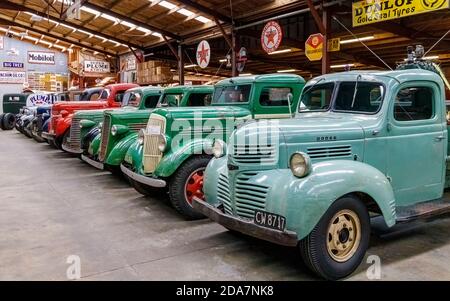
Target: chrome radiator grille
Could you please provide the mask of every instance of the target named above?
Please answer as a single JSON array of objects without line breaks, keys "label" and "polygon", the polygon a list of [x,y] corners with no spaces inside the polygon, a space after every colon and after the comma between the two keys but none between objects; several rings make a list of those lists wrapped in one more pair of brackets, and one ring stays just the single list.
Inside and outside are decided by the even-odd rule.
[{"label": "chrome radiator grille", "polygon": [[99,159],[100,161],[104,161],[106,154],[108,146],[110,133],[111,123],[111,118],[109,115],[105,115],[104,118],[101,134],[101,141],[99,155]]},{"label": "chrome radiator grille", "polygon": [[70,140],[69,145],[68,145],[70,149],[79,150],[81,149],[81,141],[80,133],[81,129],[80,128],[80,124],[81,118],[77,117],[72,118],[72,122],[70,130]]},{"label": "chrome radiator grille", "polygon": [[[160,161],[162,157],[162,153],[159,151],[158,146],[160,136],[155,134],[149,133],[147,129],[144,139],[143,167],[145,173],[150,173],[154,172]],[[162,117],[156,117],[152,116],[154,117],[150,117],[148,124],[148,128],[153,127],[159,127],[161,134],[165,133],[165,119]]]},{"label": "chrome radiator grille", "polygon": [[218,192],[218,200],[222,202],[224,206],[224,212],[228,214],[232,214],[233,210],[232,211],[232,206],[230,198],[229,181],[227,176],[223,174],[220,174],[219,179],[217,186]]},{"label": "chrome radiator grille", "polygon": [[276,145],[269,145],[265,146],[259,145],[238,145],[234,144],[233,147],[233,152],[232,157],[233,161],[240,164],[244,164],[248,165],[257,164],[259,165],[264,164],[276,164],[278,160],[277,154],[277,150]]},{"label": "chrome radiator grille", "polygon": [[146,127],[147,123],[135,123],[133,124],[129,124],[128,127],[131,131],[137,132],[141,129],[144,129]]},{"label": "chrome radiator grille", "polygon": [[258,174],[255,172],[245,172],[238,174],[235,183],[235,209],[238,216],[254,219],[254,210],[265,210],[266,200],[267,195],[269,190],[269,187],[249,182],[249,179]]}]

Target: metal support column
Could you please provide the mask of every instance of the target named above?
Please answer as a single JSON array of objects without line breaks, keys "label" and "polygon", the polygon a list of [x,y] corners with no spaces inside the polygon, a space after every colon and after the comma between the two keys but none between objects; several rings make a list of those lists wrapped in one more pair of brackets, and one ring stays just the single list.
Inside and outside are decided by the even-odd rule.
[{"label": "metal support column", "polygon": [[236,33],[233,29],[232,31],[232,42],[231,55],[232,73],[232,77],[234,77],[238,76],[238,72],[236,64],[236,58],[237,60],[236,53]]},{"label": "metal support column", "polygon": [[324,32],[322,33],[324,36],[323,52],[322,63],[322,74],[326,74],[330,72],[330,55],[327,48],[328,48],[328,38],[330,30],[330,12],[329,12],[324,8],[323,7],[322,16],[322,21]]},{"label": "metal support column", "polygon": [[184,85],[184,60],[183,49],[183,45],[179,44],[178,47],[178,69],[179,83],[180,85]]}]

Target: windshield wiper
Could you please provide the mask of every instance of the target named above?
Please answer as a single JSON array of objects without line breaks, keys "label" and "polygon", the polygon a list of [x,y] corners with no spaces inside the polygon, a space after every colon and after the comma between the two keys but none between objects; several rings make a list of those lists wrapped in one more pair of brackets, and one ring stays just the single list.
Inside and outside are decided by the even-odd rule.
[{"label": "windshield wiper", "polygon": [[363,77],[360,75],[358,75],[356,79],[355,86],[355,88],[352,102],[351,107],[352,110],[354,107],[355,102],[358,88],[358,86],[359,80]]}]

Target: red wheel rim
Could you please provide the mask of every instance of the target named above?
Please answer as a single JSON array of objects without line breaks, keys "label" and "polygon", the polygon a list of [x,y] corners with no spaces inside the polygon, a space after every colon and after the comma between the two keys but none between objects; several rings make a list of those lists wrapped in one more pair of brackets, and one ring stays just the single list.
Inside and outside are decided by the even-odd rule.
[{"label": "red wheel rim", "polygon": [[189,205],[192,205],[193,199],[195,197],[200,198],[198,199],[204,200],[203,187],[203,182],[204,172],[205,168],[200,168],[191,173],[186,182],[185,187],[185,196],[187,201]]}]

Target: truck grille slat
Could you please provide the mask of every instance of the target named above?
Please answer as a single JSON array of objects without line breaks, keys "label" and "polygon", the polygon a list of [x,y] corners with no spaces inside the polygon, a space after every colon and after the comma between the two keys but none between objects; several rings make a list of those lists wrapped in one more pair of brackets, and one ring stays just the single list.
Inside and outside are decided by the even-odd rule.
[{"label": "truck grille slat", "polygon": [[308,148],[307,150],[307,154],[313,159],[323,158],[348,157],[352,155],[352,151],[351,146],[345,145],[347,146],[337,146]]},{"label": "truck grille slat", "polygon": [[110,133],[111,123],[111,118],[109,115],[105,115],[104,118],[101,135],[101,143],[100,147],[99,158],[98,159],[102,162],[104,161],[106,154],[108,146]]},{"label": "truck grille slat", "polygon": [[[160,136],[158,135],[145,133],[144,140],[143,168],[145,173],[150,173],[154,172],[160,161],[162,157],[162,153],[159,151],[158,147]],[[151,116],[148,122],[148,127],[152,126],[160,128],[160,132],[161,134],[165,133],[165,126],[166,122],[165,119],[156,118]]]},{"label": "truck grille slat", "polygon": [[265,146],[253,145],[234,145],[233,148],[232,158],[236,163],[241,164],[245,164],[249,165],[254,164],[275,164],[278,160],[276,147],[272,145]]},{"label": "truck grille slat", "polygon": [[218,199],[223,203],[225,212],[228,214],[232,214],[232,208],[230,196],[229,185],[229,181],[227,176],[223,174],[220,174],[218,184],[218,190],[219,188],[218,195]]},{"label": "truck grille slat", "polygon": [[258,174],[255,172],[243,172],[237,176],[235,183],[235,197],[236,213],[240,216],[250,218],[254,218],[254,210],[264,210],[266,203],[266,199],[269,189],[269,187],[261,185],[257,185],[247,182],[254,176]]}]

